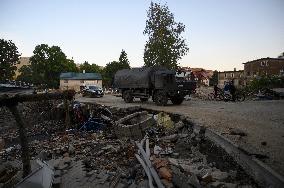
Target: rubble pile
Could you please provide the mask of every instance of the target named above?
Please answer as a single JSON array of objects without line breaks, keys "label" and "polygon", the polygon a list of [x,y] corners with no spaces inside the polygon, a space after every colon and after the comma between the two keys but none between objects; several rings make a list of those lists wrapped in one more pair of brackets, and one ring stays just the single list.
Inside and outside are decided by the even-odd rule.
[{"label": "rubble pile", "polygon": [[13,126],[15,125],[15,121],[12,114],[10,112],[7,108],[3,107],[1,108],[0,109],[0,133],[5,131],[5,130],[9,129]]},{"label": "rubble pile", "polygon": [[150,158],[160,177],[163,183],[167,187],[201,187],[205,186],[210,187],[236,187],[242,185],[255,185],[252,180],[244,172],[226,153],[205,139],[202,129],[200,132],[193,132],[188,124],[180,121],[174,124],[174,129],[176,133],[174,134],[162,136],[165,132],[161,132],[155,139],[150,139],[151,156]]},{"label": "rubble pile", "polygon": [[[138,107],[132,107],[127,109],[109,108],[97,105],[86,105],[75,103],[70,112],[72,122],[67,129],[63,120],[52,120],[46,115],[46,120],[28,127],[29,144],[32,160],[40,159],[45,161],[53,167],[54,171],[53,187],[169,187],[236,187],[240,186],[257,187],[254,182],[223,150],[207,140],[204,135],[205,130],[194,131],[191,123],[185,117],[161,112],[144,111]],[[1,163],[7,163],[20,160],[21,151],[20,144],[5,144],[4,148],[0,151]],[[10,129],[10,131],[0,135],[5,141],[17,139],[17,129]],[[1,173],[8,175],[8,171],[2,170]],[[62,108],[58,102],[57,107]]]},{"label": "rubble pile", "polygon": [[201,87],[203,86],[199,87],[196,89],[196,94],[195,92],[192,96],[195,98],[201,99],[203,100],[207,100],[208,98],[208,94],[212,93],[214,91],[213,88],[214,87]]}]

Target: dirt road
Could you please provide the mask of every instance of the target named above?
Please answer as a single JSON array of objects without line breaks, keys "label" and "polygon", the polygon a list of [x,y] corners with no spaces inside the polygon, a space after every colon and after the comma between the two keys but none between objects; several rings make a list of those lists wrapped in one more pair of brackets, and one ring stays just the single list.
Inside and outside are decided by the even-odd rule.
[{"label": "dirt road", "polygon": [[[191,118],[193,122],[203,126],[205,126],[219,133],[228,138],[241,148],[251,154],[260,154],[269,158],[267,159],[261,159],[267,164],[276,171],[284,176],[284,100],[268,101],[250,101],[231,103],[233,102],[204,101],[197,99],[193,99],[190,101],[186,101],[181,105],[178,106],[170,104],[167,106],[157,106],[151,101],[142,104],[138,99],[132,103],[126,103],[120,98],[110,95],[106,95],[102,98],[84,98],[80,97],[76,100],[83,102],[88,102],[102,104],[108,106],[115,106],[123,108],[133,106],[140,106],[144,108],[176,113],[185,115]],[[231,135],[229,133],[232,128],[237,128],[247,134],[247,136]]]}]

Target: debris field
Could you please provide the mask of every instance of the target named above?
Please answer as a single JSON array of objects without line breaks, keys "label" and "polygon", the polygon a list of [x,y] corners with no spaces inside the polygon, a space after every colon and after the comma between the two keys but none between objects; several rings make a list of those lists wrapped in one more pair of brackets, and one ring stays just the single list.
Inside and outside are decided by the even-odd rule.
[{"label": "debris field", "polygon": [[[34,102],[23,103],[19,108],[26,123],[26,127],[32,164],[38,159],[46,162],[53,172],[52,187],[134,187],[169,187],[258,187],[252,178],[244,172],[240,166],[223,150],[204,137],[204,130],[194,131],[192,123],[187,118],[183,116],[161,112],[147,111],[138,107],[123,108],[112,108],[99,105],[74,102],[69,105],[70,123],[66,124],[65,109],[61,100],[54,101]],[[0,158],[0,187],[20,186],[26,182],[22,179],[21,148],[19,143],[17,127],[10,112],[3,107],[0,111]]]}]

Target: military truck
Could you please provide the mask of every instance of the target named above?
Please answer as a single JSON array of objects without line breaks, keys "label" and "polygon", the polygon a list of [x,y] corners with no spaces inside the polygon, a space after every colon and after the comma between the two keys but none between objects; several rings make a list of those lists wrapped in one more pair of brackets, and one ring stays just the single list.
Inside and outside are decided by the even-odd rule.
[{"label": "military truck", "polygon": [[140,98],[141,102],[146,102],[150,97],[158,106],[163,106],[167,104],[169,99],[173,102],[171,103],[178,105],[182,103],[186,95],[190,95],[192,91],[196,88],[196,82],[177,82],[175,78],[175,72],[162,67],[143,67],[141,68],[124,69],[117,72],[114,77],[113,84],[114,87],[119,89],[122,94],[122,97],[127,104],[133,102],[134,98]]}]

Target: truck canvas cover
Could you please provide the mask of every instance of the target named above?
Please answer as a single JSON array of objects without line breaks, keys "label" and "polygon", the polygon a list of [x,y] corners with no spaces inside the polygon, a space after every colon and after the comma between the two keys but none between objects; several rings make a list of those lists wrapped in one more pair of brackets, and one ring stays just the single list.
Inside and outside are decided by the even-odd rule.
[{"label": "truck canvas cover", "polygon": [[151,74],[154,70],[153,68],[147,67],[144,67],[140,68],[136,68],[119,70],[115,75],[113,85],[117,88],[148,88],[151,83],[151,79],[150,81]]}]

